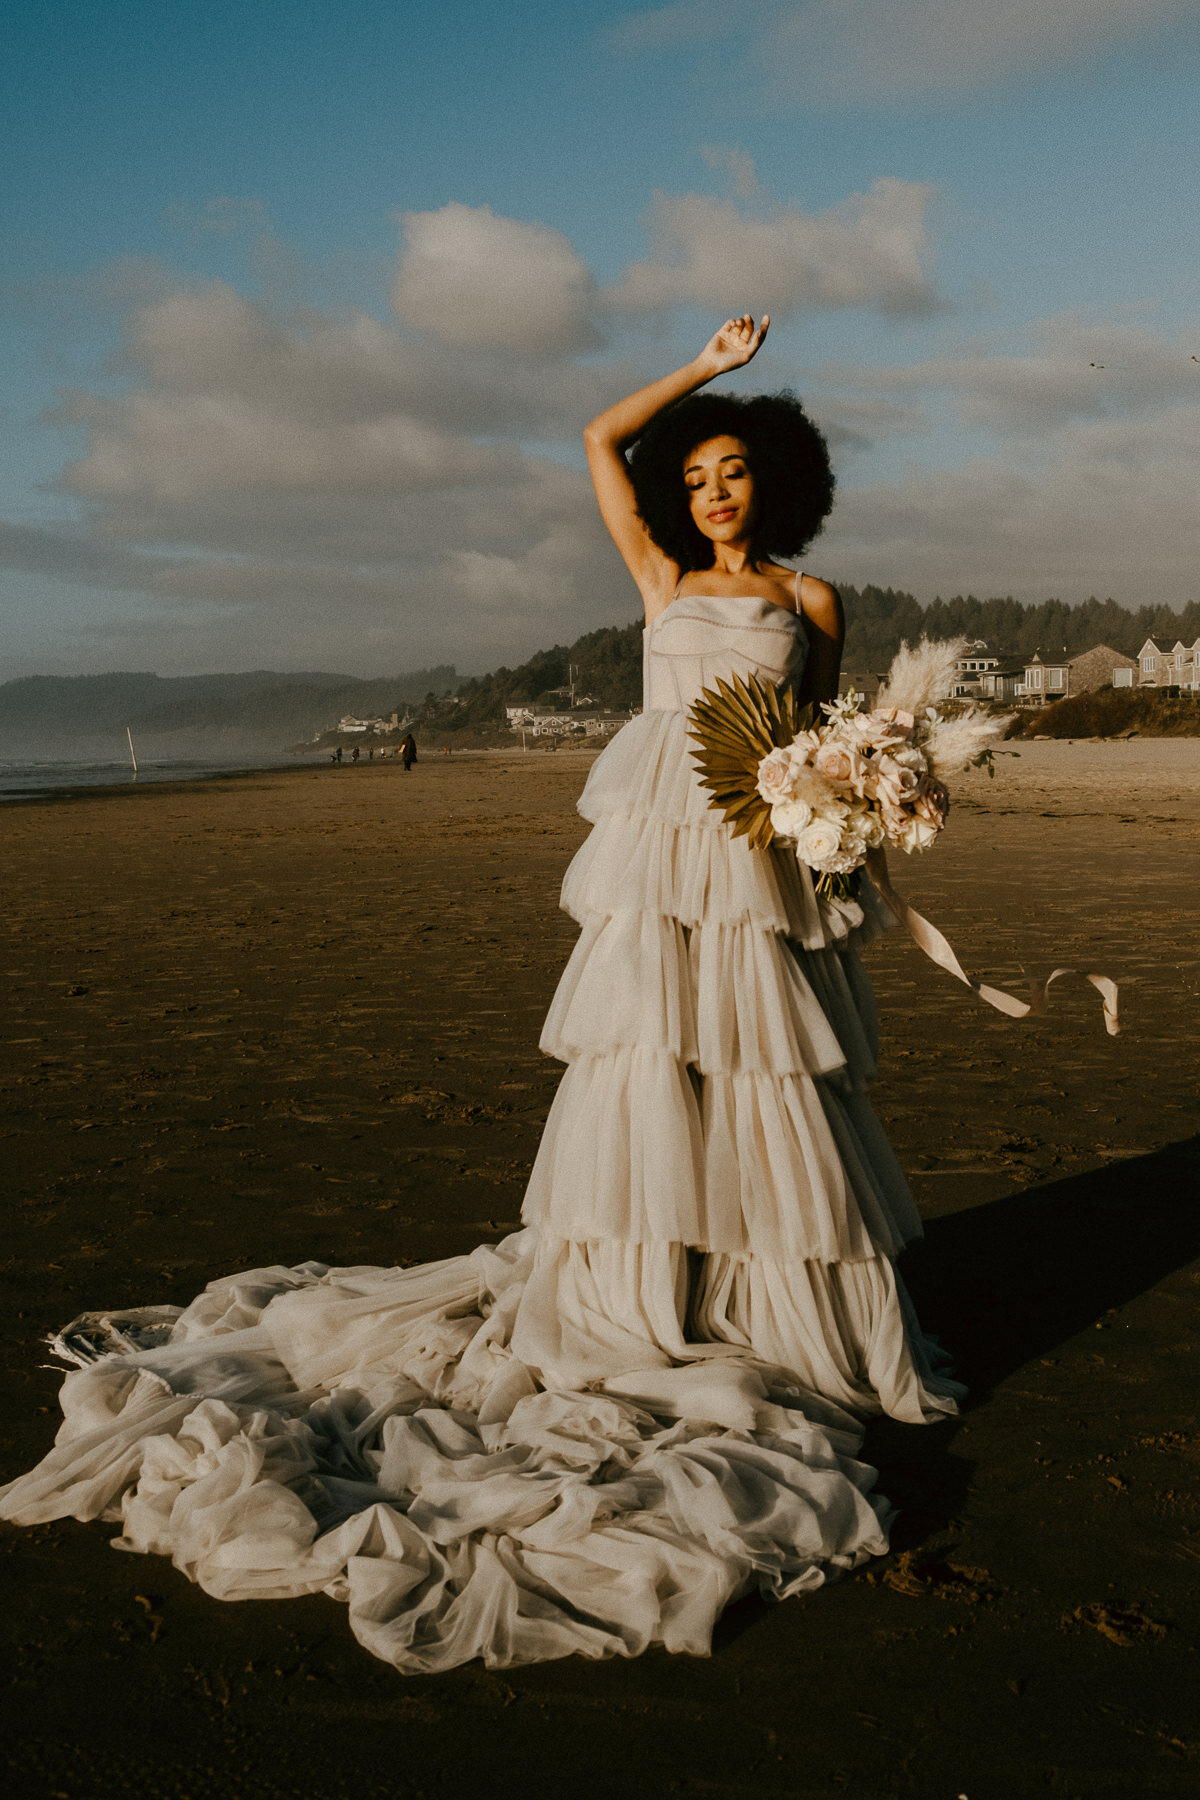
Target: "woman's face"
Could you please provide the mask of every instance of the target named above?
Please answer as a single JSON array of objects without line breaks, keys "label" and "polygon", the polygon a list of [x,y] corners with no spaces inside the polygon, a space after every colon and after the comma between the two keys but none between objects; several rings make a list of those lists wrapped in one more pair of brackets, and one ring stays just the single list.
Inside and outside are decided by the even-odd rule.
[{"label": "woman's face", "polygon": [[686,457],[683,471],[691,515],[701,533],[715,543],[736,543],[750,539],[755,520],[755,496],[754,479],[749,467],[745,443],[736,436],[722,435],[701,443]]}]

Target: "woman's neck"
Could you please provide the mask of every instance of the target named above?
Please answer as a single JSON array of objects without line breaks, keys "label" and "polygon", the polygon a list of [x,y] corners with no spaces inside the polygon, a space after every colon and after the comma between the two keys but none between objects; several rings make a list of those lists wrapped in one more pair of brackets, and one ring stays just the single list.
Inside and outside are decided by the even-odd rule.
[{"label": "woman's neck", "polygon": [[714,556],[710,572],[724,576],[730,576],[749,573],[758,574],[757,561],[753,554],[751,546],[747,544],[714,544]]}]

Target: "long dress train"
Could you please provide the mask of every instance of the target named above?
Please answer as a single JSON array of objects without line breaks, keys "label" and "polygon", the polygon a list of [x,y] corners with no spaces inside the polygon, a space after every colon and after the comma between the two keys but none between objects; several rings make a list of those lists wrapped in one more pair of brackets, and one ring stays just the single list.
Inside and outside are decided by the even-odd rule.
[{"label": "long dress train", "polygon": [[808,875],[786,851],[752,852],[707,805],[689,757],[685,710],[702,687],[733,671],[796,682],[808,647],[802,618],[754,597],[678,597],[646,632],[644,707],[595,762],[579,806],[594,828],[565,875],[562,902],[582,928],[547,1018],[541,1047],[567,1064],[528,1185],[521,1232],[470,1254],[415,1268],[270,1267],[215,1280],[189,1307],[84,1315],[58,1341],[82,1366],[65,1379],[57,1445],[37,1468],[0,1491],[0,1515],[27,1524],[65,1516],[121,1521],[120,1548],[165,1555],[216,1598],[286,1597],[320,1590],[348,1602],[352,1629],[367,1648],[405,1671],[442,1670],[477,1656],[494,1668],[566,1655],[636,1655],[650,1645],[703,1654],[722,1608],[752,1588],[782,1598],[887,1549],[888,1509],[856,1455],[869,1414],[919,1421],[955,1411],[960,1392],[920,1333],[892,1260],[920,1228],[909,1190],[863,1094],[874,1069],[874,1006],[852,942],[878,927],[868,892],[863,921],[817,901]]}]

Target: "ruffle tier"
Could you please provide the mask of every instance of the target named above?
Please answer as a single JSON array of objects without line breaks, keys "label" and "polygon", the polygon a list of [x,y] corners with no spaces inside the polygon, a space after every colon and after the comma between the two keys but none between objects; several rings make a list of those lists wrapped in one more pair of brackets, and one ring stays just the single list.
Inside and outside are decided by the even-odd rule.
[{"label": "ruffle tier", "polygon": [[[557,1385],[578,1386],[600,1382],[607,1390],[633,1394],[647,1404],[660,1403],[672,1377],[689,1364],[702,1391],[707,1369],[722,1363],[727,1373],[748,1367],[784,1368],[800,1386],[860,1418],[882,1413],[915,1424],[955,1411],[964,1389],[947,1375],[948,1359],[936,1344],[923,1336],[902,1282],[888,1257],[852,1262],[691,1254],[678,1244],[564,1240],[542,1231],[512,1337],[515,1354]],[[668,1372],[667,1386],[646,1374],[653,1366]]]},{"label": "ruffle tier", "polygon": [[[851,1415],[763,1360],[683,1348],[698,1360],[673,1368],[674,1342],[620,1365],[601,1392],[552,1388],[513,1352],[512,1325],[530,1288],[538,1240],[527,1232],[471,1255],[415,1270],[268,1269],[214,1283],[153,1348],[106,1354],[65,1381],[58,1445],[38,1468],[0,1492],[0,1515],[28,1525],[67,1515],[121,1519],[120,1548],[163,1555],[218,1599],[280,1598],[321,1591],[348,1602],[351,1627],[368,1650],[405,1671],[433,1673],[477,1657],[498,1668],[563,1656],[634,1656],[652,1645],[704,1655],[723,1607],[752,1588],[777,1597],[806,1590],[886,1549],[887,1504],[867,1494],[874,1472],[854,1460],[861,1434]],[[581,1282],[609,1332],[629,1310],[657,1305],[659,1276],[675,1283],[669,1255],[650,1268],[627,1255],[623,1274],[580,1247],[541,1247],[541,1272],[555,1266],[574,1283],[576,1319],[589,1317]],[[853,1334],[869,1328],[873,1299],[855,1283],[826,1295],[813,1339],[844,1315]],[[81,1320],[71,1342],[137,1342],[140,1315]],[[757,1292],[733,1293],[721,1277],[706,1304],[741,1333]],[[790,1272],[781,1278],[802,1310],[808,1305]]]},{"label": "ruffle tier", "polygon": [[[780,935],[746,923],[683,927],[676,919],[645,911],[587,916],[550,1007],[540,1041],[542,1050],[564,1062],[601,1051],[638,1047],[664,1050],[706,1074],[755,1072],[828,1074],[852,1064],[856,1080],[864,1086],[874,1074],[873,1046],[864,1027],[859,1000],[836,953],[818,951],[802,966]],[[821,988],[823,1005],[808,977],[811,966]]]},{"label": "ruffle tier", "polygon": [[902,1173],[860,1096],[875,1074],[876,1026],[873,998],[856,955],[830,945],[808,871],[789,853],[755,851],[725,828],[697,783],[682,715],[645,713],[622,731],[593,767],[580,808],[595,824],[563,882],[563,903],[581,922],[581,933],[550,1007],[540,1047],[568,1065],[549,1117],[523,1207],[523,1220],[561,1239],[683,1244],[698,1250],[782,1261],[864,1262],[896,1254],[921,1228]]},{"label": "ruffle tier", "polygon": [[633,1047],[580,1057],[569,1064],[555,1094],[521,1212],[525,1222],[564,1239],[618,1239],[631,1243],[676,1242],[692,1248],[785,1260],[868,1261],[880,1253],[893,1256],[922,1229],[906,1181],[863,1098],[803,1075],[756,1072],[694,1076],[670,1051]]},{"label": "ruffle tier", "polygon": [[685,926],[746,921],[783,934],[808,951],[850,942],[859,948],[890,927],[890,916],[865,876],[859,898],[863,921],[850,931],[835,910],[818,902],[810,872],[785,845],[766,852],[751,849],[745,837],[733,837],[697,777],[684,713],[651,709],[624,725],[593,765],[577,808],[594,829],[569,868],[562,888],[562,907],[581,924],[589,915],[642,910],[678,920]]}]

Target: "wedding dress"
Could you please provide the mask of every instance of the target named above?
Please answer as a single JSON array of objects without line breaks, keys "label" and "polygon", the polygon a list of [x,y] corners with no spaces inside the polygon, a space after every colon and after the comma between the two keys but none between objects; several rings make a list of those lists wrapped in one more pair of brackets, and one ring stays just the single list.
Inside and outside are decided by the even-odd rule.
[{"label": "wedding dress", "polygon": [[65,1378],[58,1443],[39,1467],[0,1491],[0,1515],[29,1524],[64,1516],[122,1521],[119,1548],[165,1555],[216,1598],[282,1597],[321,1591],[348,1602],[352,1629],[368,1649],[404,1670],[431,1672],[477,1657],[496,1667],[567,1655],[636,1655],[650,1645],[704,1654],[721,1609],[747,1591],[792,1595],[887,1549],[888,1503],[870,1492],[875,1472],[855,1460],[867,1415],[918,1421],[954,1411],[960,1393],[921,1334],[891,1260],[921,1228],[907,1186],[863,1095],[874,1063],[874,1006],[852,942],[879,928],[868,891],[860,909],[818,902],[808,873],[787,850],[752,851],[707,804],[688,750],[686,709],[702,688],[737,670],[780,684],[799,680],[808,646],[802,617],[754,597],[679,596],[646,632],[644,707],[594,763],[579,806],[594,828],[566,874],[561,902],[582,928],[546,1021],[541,1047],[567,1064],[528,1186],[521,1232],[457,1258],[413,1268],[269,1267],[216,1280],[187,1308],[84,1315],[57,1342],[82,1367]]}]

